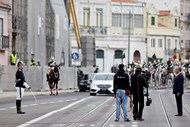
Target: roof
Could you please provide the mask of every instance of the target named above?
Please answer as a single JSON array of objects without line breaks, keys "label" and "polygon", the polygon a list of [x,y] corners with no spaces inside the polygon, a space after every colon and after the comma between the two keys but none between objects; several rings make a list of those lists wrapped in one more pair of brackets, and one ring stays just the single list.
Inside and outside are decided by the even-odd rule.
[{"label": "roof", "polygon": [[135,0],[112,0],[112,2],[120,2],[123,3],[121,2],[132,3],[137,3],[139,1]]},{"label": "roof", "polygon": [[159,16],[169,16],[171,11],[169,10],[160,10],[159,12]]},{"label": "roof", "polygon": [[11,9],[11,6],[2,2],[0,2],[0,8],[9,9]]}]

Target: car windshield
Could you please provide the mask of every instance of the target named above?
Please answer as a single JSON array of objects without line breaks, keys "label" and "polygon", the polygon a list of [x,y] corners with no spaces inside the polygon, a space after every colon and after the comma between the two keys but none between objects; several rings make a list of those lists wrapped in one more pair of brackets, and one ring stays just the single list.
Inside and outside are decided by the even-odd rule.
[{"label": "car windshield", "polygon": [[104,75],[96,75],[94,79],[95,80],[113,80],[113,75],[110,75],[106,74]]},{"label": "car windshield", "polygon": [[83,78],[83,80],[92,80],[95,74],[85,74]]}]

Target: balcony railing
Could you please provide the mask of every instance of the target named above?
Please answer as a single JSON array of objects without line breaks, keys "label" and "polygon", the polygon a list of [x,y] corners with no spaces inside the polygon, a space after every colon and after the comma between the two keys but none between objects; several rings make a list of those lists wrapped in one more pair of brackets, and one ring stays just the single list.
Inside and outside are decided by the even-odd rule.
[{"label": "balcony railing", "polygon": [[4,36],[1,38],[2,44],[2,48],[9,48],[9,36]]},{"label": "balcony railing", "polygon": [[[90,27],[84,26],[80,26],[80,31],[81,35],[84,35],[82,36],[87,35],[95,35],[93,36],[100,35],[106,35],[107,33],[107,27],[103,27],[91,26]],[[71,33],[75,34],[74,33],[74,27],[72,26],[69,28],[71,29]]]}]

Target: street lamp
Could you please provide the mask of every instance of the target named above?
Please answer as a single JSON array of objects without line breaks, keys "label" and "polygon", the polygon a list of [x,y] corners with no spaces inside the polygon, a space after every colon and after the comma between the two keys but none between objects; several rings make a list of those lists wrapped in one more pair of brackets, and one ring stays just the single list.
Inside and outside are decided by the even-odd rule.
[{"label": "street lamp", "polygon": [[131,20],[131,11],[129,11],[129,21],[128,34],[128,67],[130,64],[130,26],[131,22],[130,24]]}]

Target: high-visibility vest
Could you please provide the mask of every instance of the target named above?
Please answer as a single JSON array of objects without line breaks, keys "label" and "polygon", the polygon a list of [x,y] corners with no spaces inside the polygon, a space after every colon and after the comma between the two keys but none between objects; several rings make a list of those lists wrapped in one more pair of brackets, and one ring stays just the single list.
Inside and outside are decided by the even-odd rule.
[{"label": "high-visibility vest", "polygon": [[12,54],[11,55],[11,63],[12,63],[16,64],[17,60],[17,55],[15,54],[16,55]]}]

